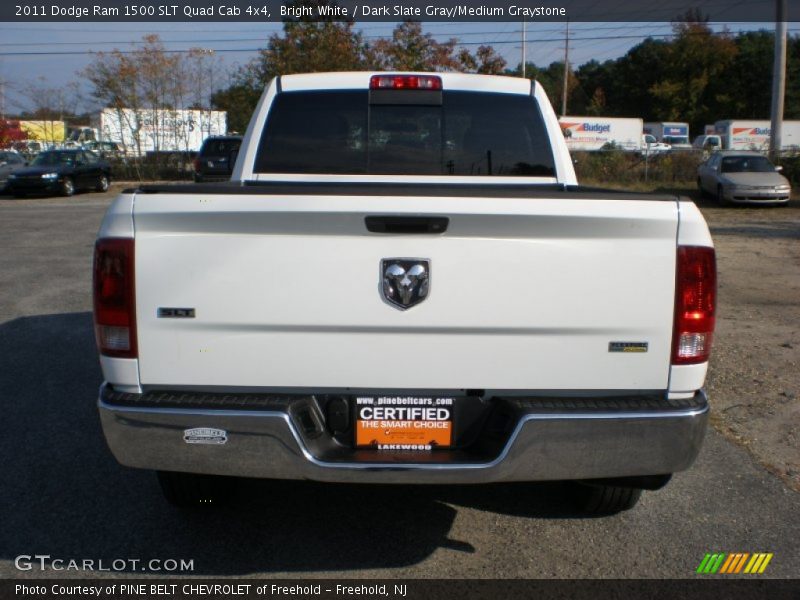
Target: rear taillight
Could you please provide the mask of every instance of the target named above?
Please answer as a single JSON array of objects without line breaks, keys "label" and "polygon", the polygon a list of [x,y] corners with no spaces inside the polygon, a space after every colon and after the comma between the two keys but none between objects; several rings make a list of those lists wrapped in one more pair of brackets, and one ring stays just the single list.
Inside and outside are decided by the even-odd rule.
[{"label": "rear taillight", "polygon": [[98,240],[95,245],[93,290],[95,331],[98,348],[101,354],[114,357],[137,358],[135,312],[134,275],[134,239],[109,238]]},{"label": "rear taillight", "polygon": [[373,75],[370,80],[370,89],[375,90],[389,89],[398,90],[422,90],[437,91],[442,90],[442,82],[441,78],[437,76],[419,75]]},{"label": "rear taillight", "polygon": [[194,159],[193,162],[193,168],[195,172],[199,173],[201,169],[201,163],[200,159]]},{"label": "rear taillight", "polygon": [[716,289],[717,285],[715,251],[711,247],[679,246],[677,256],[677,274],[673,340],[672,364],[679,365],[702,363],[709,359],[715,322],[716,302]]}]

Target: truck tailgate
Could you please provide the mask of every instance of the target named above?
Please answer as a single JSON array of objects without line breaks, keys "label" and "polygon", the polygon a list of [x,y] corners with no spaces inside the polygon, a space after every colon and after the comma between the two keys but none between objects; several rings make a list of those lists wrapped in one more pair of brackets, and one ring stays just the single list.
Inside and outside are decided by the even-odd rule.
[{"label": "truck tailgate", "polygon": [[[583,199],[551,197],[438,197],[198,193],[137,194],[134,204],[136,296],[140,378],[142,385],[241,388],[386,389],[409,390],[664,390],[668,385],[674,294],[678,210],[676,201],[632,199]],[[431,288],[425,301],[407,310],[399,310],[383,300],[380,261],[389,258],[429,259]],[[431,215],[450,219],[444,234],[389,234],[368,232],[364,218],[371,215]],[[192,308],[194,318],[159,318],[159,308]]]}]

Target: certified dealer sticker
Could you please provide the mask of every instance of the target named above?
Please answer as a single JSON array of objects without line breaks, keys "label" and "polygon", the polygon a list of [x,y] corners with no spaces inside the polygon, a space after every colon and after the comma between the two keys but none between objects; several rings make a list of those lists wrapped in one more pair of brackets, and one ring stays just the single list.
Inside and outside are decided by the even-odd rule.
[{"label": "certified dealer sticker", "polygon": [[184,441],[189,444],[205,444],[218,445],[225,444],[228,440],[226,431],[221,429],[211,428],[193,428],[184,430],[183,435]]}]

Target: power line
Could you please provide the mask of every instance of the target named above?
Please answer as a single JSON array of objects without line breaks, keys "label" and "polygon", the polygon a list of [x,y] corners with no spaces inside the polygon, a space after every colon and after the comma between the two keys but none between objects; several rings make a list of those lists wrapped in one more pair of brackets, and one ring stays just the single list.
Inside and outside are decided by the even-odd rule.
[{"label": "power line", "polygon": [[[611,40],[661,38],[669,38],[676,37],[675,33],[667,34],[648,34],[570,37],[571,42]],[[74,51],[0,52],[0,56],[51,56],[94,55],[99,53],[91,50]],[[518,44],[518,40],[501,40],[463,41],[456,39],[456,45],[463,46]],[[222,53],[233,53],[258,52],[265,48],[209,48],[215,52]],[[541,38],[527,40],[528,43],[563,43],[563,38]],[[727,31],[703,31],[701,32],[684,32],[684,35],[732,35]],[[163,51],[168,54],[172,53],[176,54],[189,53],[194,49],[168,49]],[[216,40],[220,43],[232,43],[248,41],[263,41],[259,38],[247,40],[238,39],[224,40]],[[141,50],[114,50],[114,54],[136,54]],[[205,44],[211,40],[192,40],[191,43],[198,44]],[[796,28],[787,30],[792,33],[800,31]],[[379,36],[374,39],[390,39],[383,36]]]}]

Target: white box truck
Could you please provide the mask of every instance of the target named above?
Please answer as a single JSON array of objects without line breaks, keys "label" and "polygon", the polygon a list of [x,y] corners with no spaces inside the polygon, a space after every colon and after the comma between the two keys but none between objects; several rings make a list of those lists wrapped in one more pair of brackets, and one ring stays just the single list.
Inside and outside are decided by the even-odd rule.
[{"label": "white box truck", "polygon": [[[723,149],[767,151],[770,145],[771,123],[767,120],[722,120],[715,123],[716,133],[721,136]],[[782,127],[781,144],[781,149],[785,150],[800,147],[800,121],[785,120]]]},{"label": "white box truck", "polygon": [[688,123],[678,122],[646,122],[643,129],[645,134],[651,134],[660,142],[669,144],[673,147],[689,146],[690,144]]},{"label": "white box truck", "polygon": [[577,116],[561,116],[558,121],[568,147],[570,151],[599,151],[608,145],[613,144],[629,151],[641,151],[642,145],[643,120],[638,118],[620,118]]},{"label": "white box truck", "polygon": [[206,137],[224,135],[227,131],[227,113],[223,111],[176,109],[152,109],[106,108],[91,117],[90,127],[78,128],[71,133],[70,140],[80,143],[91,141],[113,142],[119,145],[126,154],[135,156],[153,152],[189,152],[198,151]]}]

